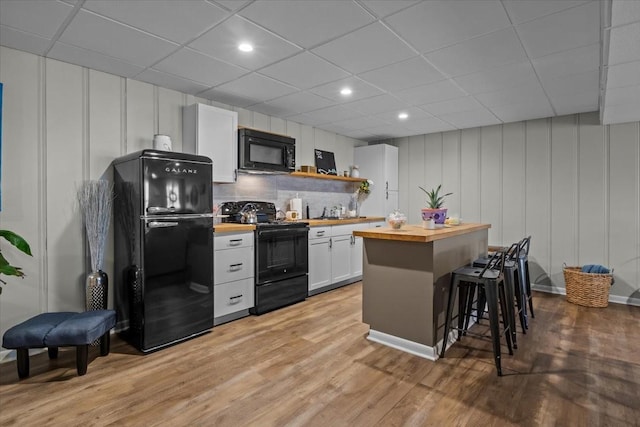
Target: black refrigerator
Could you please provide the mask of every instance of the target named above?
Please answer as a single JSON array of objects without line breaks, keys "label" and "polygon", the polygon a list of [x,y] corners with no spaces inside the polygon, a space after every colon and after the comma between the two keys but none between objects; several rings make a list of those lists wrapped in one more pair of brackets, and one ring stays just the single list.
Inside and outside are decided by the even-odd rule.
[{"label": "black refrigerator", "polygon": [[213,255],[212,162],[209,158],[190,154],[152,150],[142,150],[117,159],[113,162],[115,199],[114,204],[115,244],[114,294],[118,323],[116,327],[122,337],[139,350],[145,353],[160,349],[207,332],[213,327]]}]

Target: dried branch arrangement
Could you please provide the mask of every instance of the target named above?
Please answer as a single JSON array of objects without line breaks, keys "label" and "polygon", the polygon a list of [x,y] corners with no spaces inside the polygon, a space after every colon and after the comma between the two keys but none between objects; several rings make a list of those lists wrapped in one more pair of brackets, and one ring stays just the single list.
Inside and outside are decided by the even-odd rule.
[{"label": "dried branch arrangement", "polygon": [[113,187],[107,180],[93,180],[85,182],[78,191],[77,195],[79,204],[83,217],[90,251],[92,272],[102,270],[104,263],[104,255],[110,222],[113,197]]}]

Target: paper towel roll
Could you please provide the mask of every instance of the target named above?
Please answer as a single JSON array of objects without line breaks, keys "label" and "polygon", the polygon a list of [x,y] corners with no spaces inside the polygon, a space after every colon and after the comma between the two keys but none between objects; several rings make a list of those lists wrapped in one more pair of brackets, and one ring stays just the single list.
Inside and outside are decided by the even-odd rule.
[{"label": "paper towel roll", "polygon": [[296,211],[298,216],[298,218],[302,218],[302,199],[300,198],[294,198],[290,200],[290,210],[292,211]]}]

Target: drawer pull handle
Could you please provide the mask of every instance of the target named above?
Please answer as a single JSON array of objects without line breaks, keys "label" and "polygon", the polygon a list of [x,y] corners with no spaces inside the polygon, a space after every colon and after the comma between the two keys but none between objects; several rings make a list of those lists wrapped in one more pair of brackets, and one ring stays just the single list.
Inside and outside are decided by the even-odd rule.
[{"label": "drawer pull handle", "polygon": [[231,271],[237,271],[241,269],[242,269],[242,267],[243,263],[236,263],[238,264],[233,264],[229,265],[230,272]]},{"label": "drawer pull handle", "polygon": [[243,294],[238,295],[234,296],[233,296],[229,298],[230,304],[236,304],[240,302],[241,302],[241,298],[243,297]]},{"label": "drawer pull handle", "polygon": [[316,234],[318,236],[323,236],[325,233],[325,231],[317,231]]},{"label": "drawer pull handle", "polygon": [[242,244],[243,239],[233,239],[229,240],[229,246],[238,246]]}]

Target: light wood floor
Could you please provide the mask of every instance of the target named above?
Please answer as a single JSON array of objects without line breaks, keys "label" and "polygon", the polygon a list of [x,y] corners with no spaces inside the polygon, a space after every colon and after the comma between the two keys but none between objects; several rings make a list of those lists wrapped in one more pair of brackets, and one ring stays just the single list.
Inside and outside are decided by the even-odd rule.
[{"label": "light wood floor", "polygon": [[98,348],[92,348],[87,375],[76,377],[74,349],[62,349],[58,360],[49,361],[45,353],[31,357],[31,377],[19,382],[14,361],[0,365],[0,425],[42,426],[46,425],[219,426],[393,426],[397,425],[478,426],[640,426],[640,308],[613,304],[605,309],[588,309],[567,303],[561,295],[535,294],[536,316],[527,335],[518,334],[519,346],[514,356],[504,357],[502,379],[496,376],[489,342],[469,337],[454,345],[443,359],[433,362],[365,340],[368,327],[361,322],[361,283],[312,297],[304,302],[258,317],[252,316],[214,328],[211,333],[149,355],[142,355],[116,337],[112,341],[111,354],[98,358]]}]

